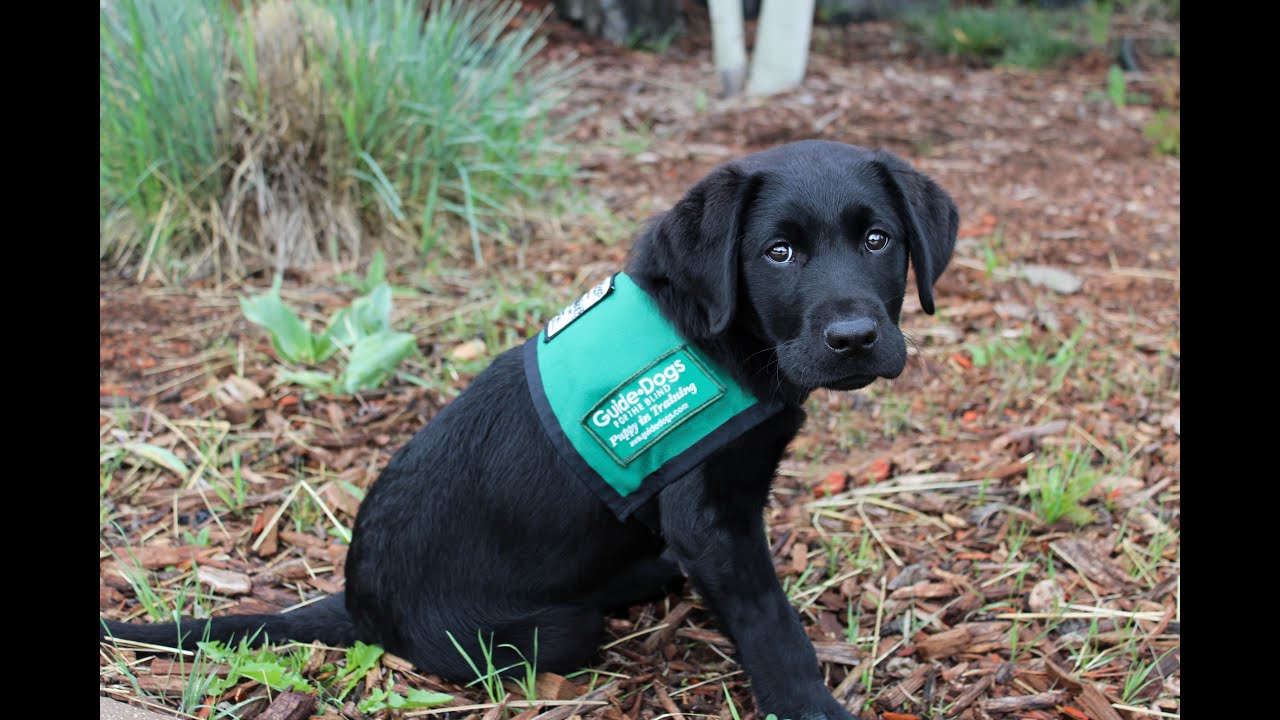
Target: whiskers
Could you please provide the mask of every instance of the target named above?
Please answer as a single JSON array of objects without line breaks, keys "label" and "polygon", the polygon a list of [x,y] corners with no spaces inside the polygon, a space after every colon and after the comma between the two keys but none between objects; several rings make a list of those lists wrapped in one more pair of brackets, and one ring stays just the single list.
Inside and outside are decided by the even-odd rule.
[{"label": "whiskers", "polygon": [[[774,346],[768,347],[751,354],[745,359],[749,361],[762,353],[773,352],[770,361],[757,370],[757,374],[767,373],[775,396],[782,392],[784,380],[780,363],[780,352],[788,346],[802,342],[805,338],[795,338]],[[803,377],[798,379],[803,381]]]},{"label": "whiskers", "polygon": [[931,379],[937,375],[929,370],[929,364],[926,359],[936,362],[942,361],[937,355],[934,348],[924,346],[920,338],[913,333],[905,329],[900,329],[905,341],[915,352],[907,352],[907,363],[904,372],[904,376],[913,371],[920,371],[922,381]]}]

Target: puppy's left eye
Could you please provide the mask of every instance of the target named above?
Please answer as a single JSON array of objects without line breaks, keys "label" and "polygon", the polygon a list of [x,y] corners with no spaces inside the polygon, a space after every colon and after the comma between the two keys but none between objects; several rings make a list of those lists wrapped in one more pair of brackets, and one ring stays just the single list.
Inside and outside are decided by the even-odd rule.
[{"label": "puppy's left eye", "polygon": [[766,253],[766,257],[773,262],[779,264],[783,264],[791,262],[794,257],[794,252],[792,247],[789,243],[783,242],[778,242],[769,247]]},{"label": "puppy's left eye", "polygon": [[868,232],[865,239],[864,244],[867,249],[873,252],[877,252],[882,250],[887,247],[891,239],[889,235],[881,230],[873,229]]}]

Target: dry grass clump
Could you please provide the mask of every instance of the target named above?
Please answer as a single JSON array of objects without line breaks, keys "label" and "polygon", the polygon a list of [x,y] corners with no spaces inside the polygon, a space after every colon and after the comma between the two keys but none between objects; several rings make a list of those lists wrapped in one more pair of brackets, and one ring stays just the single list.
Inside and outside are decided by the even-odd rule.
[{"label": "dry grass clump", "polygon": [[566,124],[549,120],[550,110],[564,99],[570,68],[538,61],[537,22],[517,21],[520,5],[510,0],[435,0],[424,7],[410,0],[346,3],[339,0],[264,0],[238,14],[216,0],[118,0],[102,4],[100,255],[142,278],[155,271],[168,281],[208,273],[240,275],[357,256],[365,243],[419,253],[468,243],[479,262],[484,239],[504,239],[509,218],[520,216],[522,203],[565,181],[573,171],[557,138]]}]

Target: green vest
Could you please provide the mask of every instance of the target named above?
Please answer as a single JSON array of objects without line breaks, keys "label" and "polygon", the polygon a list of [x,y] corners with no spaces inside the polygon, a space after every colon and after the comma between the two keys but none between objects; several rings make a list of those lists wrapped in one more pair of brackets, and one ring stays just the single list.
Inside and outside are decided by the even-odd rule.
[{"label": "green vest", "polygon": [[669,483],[682,476],[723,446],[781,409],[781,402],[761,402],[687,340],[661,315],[654,300],[622,272],[597,285],[553,319],[523,347],[526,378],[543,427],[561,455],[579,477],[623,520]]}]

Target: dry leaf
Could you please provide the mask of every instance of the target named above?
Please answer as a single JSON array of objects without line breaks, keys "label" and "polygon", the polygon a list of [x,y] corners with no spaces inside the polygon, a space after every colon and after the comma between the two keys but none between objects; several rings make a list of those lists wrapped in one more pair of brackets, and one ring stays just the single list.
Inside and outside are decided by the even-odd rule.
[{"label": "dry leaf", "polygon": [[486,345],[482,340],[474,339],[459,344],[452,349],[450,353],[450,357],[455,360],[464,362],[474,360],[484,356],[486,349]]}]

